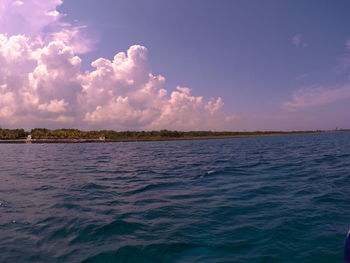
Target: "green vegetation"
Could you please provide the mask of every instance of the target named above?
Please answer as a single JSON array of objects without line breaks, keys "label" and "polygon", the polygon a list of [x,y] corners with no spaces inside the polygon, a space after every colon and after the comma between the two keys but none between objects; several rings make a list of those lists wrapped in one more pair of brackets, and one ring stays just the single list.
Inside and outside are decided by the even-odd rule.
[{"label": "green vegetation", "polygon": [[30,134],[34,140],[49,140],[53,141],[58,140],[74,140],[101,141],[99,140],[108,141],[131,141],[154,140],[165,140],[188,139],[225,138],[234,137],[247,137],[279,135],[285,135],[329,132],[350,131],[350,130],[341,129],[324,131],[320,130],[314,131],[292,131],[288,132],[284,131],[264,131],[242,132],[237,132],[223,131],[219,132],[213,131],[172,131],[168,130],[152,131],[121,131],[119,132],[111,130],[91,131],[83,131],[75,129],[64,129],[52,130],[41,128],[34,129],[29,132],[22,129],[15,129],[13,130],[0,128],[0,140],[23,140]]},{"label": "green vegetation", "polygon": [[1,129],[0,127],[0,139],[5,140],[22,139],[26,138],[29,133],[27,132],[23,129],[12,129],[14,130],[6,129]]},{"label": "green vegetation", "polygon": [[224,137],[247,136],[268,135],[279,134],[302,133],[311,133],[315,131],[299,132],[287,132],[271,131],[241,132],[226,132],[204,131],[186,131],[188,132],[178,131],[163,130],[157,131],[123,131],[119,132],[111,130],[91,131],[82,131],[75,129],[61,129],[57,130],[39,129],[33,129],[30,133],[33,139],[96,139],[103,138],[107,140],[131,140],[154,139],[169,139],[194,138],[217,137]]},{"label": "green vegetation", "polygon": [[[111,130],[91,131],[83,131],[76,129],[63,129],[51,130],[43,128],[36,128],[28,132],[23,129],[16,129],[12,130],[8,129],[0,129],[0,140],[9,140],[24,139],[30,134],[34,140],[101,140],[112,141],[157,140],[180,139],[220,138],[233,137],[267,136],[272,135],[304,134],[309,133],[314,133],[327,132],[325,131],[292,131],[288,132],[284,131],[265,131],[243,132],[237,132],[223,131],[219,132],[213,131],[173,131],[169,130],[151,131],[121,131],[119,132]],[[333,130],[336,131],[346,131],[344,130]]]}]

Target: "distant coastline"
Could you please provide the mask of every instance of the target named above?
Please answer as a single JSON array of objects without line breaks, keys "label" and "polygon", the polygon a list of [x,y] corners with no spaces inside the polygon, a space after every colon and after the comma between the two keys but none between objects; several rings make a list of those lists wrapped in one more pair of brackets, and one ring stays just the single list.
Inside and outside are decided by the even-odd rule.
[{"label": "distant coastline", "polygon": [[350,131],[350,129],[323,130],[305,131],[259,131],[243,132],[223,131],[219,132],[215,131],[172,131],[168,130],[152,131],[123,131],[119,132],[110,130],[92,131],[82,131],[75,129],[64,129],[52,130],[40,128],[37,128],[30,131],[26,131],[23,129],[0,129],[0,143],[83,143],[95,143],[118,142],[154,141],[194,140],[213,139],[238,138],[273,136],[295,135]]}]

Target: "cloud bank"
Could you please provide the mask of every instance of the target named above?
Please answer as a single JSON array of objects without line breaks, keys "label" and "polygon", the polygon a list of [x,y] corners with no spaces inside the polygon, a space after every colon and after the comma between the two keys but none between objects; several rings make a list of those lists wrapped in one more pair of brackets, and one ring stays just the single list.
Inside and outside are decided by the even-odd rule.
[{"label": "cloud bank", "polygon": [[295,111],[300,109],[318,106],[329,104],[341,100],[350,98],[350,86],[349,84],[339,87],[331,88],[317,87],[303,88],[296,90],[292,96],[292,100],[282,103],[283,108],[289,111]]},{"label": "cloud bank", "polygon": [[89,51],[89,39],[83,38],[80,32],[82,27],[77,27],[61,22],[62,15],[55,9],[63,2],[59,0],[35,0],[17,1],[5,0],[0,2],[0,126],[34,127],[38,126],[53,127],[68,127],[110,129],[180,129],[184,130],[199,129],[215,129],[224,127],[231,120],[220,113],[223,103],[221,98],[206,101],[203,97],[191,95],[190,88],[178,87],[170,92],[164,89],[165,77],[153,74],[148,61],[148,52],[145,47],[138,45],[131,46],[126,52],[117,53],[112,60],[100,58],[91,63],[93,70],[82,73],[81,67],[82,61],[78,54]]}]

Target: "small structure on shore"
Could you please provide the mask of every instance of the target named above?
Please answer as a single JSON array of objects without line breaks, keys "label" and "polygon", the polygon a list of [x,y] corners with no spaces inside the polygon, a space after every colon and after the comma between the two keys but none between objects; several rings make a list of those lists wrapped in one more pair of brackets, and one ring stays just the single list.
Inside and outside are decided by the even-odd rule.
[{"label": "small structure on shore", "polygon": [[26,139],[26,143],[31,143],[32,141],[32,136],[30,135],[28,135]]}]

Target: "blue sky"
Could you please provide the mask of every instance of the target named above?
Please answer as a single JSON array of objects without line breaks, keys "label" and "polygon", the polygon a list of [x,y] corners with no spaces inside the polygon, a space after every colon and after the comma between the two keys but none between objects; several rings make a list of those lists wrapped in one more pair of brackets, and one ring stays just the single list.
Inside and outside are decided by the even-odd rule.
[{"label": "blue sky", "polygon": [[[276,114],[282,111],[280,105],[283,101],[288,101],[295,90],[316,85],[331,87],[345,83],[348,78],[348,72],[342,69],[342,61],[346,55],[346,42],[350,35],[350,1],[285,1],[268,0],[262,1],[233,1],[183,0],[175,1],[153,0],[146,1],[142,0],[123,1],[107,0],[100,2],[89,0],[66,0],[61,10],[68,14],[67,19],[75,19],[90,26],[91,33],[95,35],[98,40],[94,51],[87,55],[87,61],[101,56],[112,57],[116,51],[125,49],[132,44],[141,44],[149,49],[151,63],[154,71],[167,77],[167,87],[172,88],[177,85],[190,87],[194,94],[209,97],[221,96],[225,102],[224,111],[245,114]],[[322,105],[336,115],[338,110],[348,109],[349,99],[338,103],[345,103],[345,107]],[[317,122],[317,128],[333,128],[333,122],[325,119],[323,124]],[[346,118],[339,121],[339,126],[346,127],[350,124]],[[310,114],[319,114],[313,109],[302,109]],[[300,39],[298,44],[292,42],[295,37]],[[324,109],[319,109],[321,115]]]},{"label": "blue sky", "polygon": [[[165,79],[160,88],[167,90],[169,104],[172,92],[179,86],[192,89],[186,99],[203,97],[204,103],[198,111],[208,115],[206,103],[217,103],[218,115],[212,116],[212,121],[205,128],[212,128],[236,130],[274,130],[350,128],[349,118],[350,84],[349,76],[350,70],[350,2],[343,0],[328,1],[324,0],[281,0],[233,0],[179,0],[175,1],[159,0],[66,0],[60,5],[60,0],[49,0],[53,5],[47,7],[39,3],[45,12],[56,9],[60,14],[54,22],[60,21],[59,25],[52,26],[53,21],[46,21],[44,32],[48,27],[59,32],[54,40],[61,39],[81,60],[80,70],[90,72],[84,77],[91,80],[95,68],[90,65],[95,60],[105,58],[111,61],[117,52],[126,52],[132,44],[147,47],[147,70],[149,65],[152,76],[162,75]],[[179,120],[187,114],[176,110],[179,104],[171,104],[173,115],[164,115],[163,101],[152,107],[152,113],[143,113],[129,123],[117,118],[98,123],[102,115],[96,111],[97,107],[121,111],[122,106],[106,101],[99,105],[96,101],[81,118],[93,120],[94,124],[86,125],[75,121],[67,122],[65,126],[80,127],[110,127],[116,129],[178,128],[169,124],[178,121],[180,129],[193,129],[197,126],[189,120]],[[68,111],[70,97],[51,96],[49,101],[40,98],[37,107],[40,111],[48,110],[50,114]],[[118,97],[130,100],[131,114],[149,107],[131,99],[134,95],[113,93],[116,101]],[[45,115],[37,123],[54,127],[54,121]],[[73,49],[80,40],[89,46],[83,53]],[[64,115],[55,115],[56,119],[69,119],[77,116],[76,110]],[[79,38],[65,32],[78,31]],[[146,114],[150,120],[147,125],[144,120]],[[205,118],[197,114],[192,119]],[[216,100],[221,97],[224,105]],[[81,87],[89,86],[83,81]],[[115,88],[121,85],[113,82]],[[167,123],[165,119],[173,119]],[[219,119],[224,121],[221,126]],[[62,26],[62,20],[67,24]],[[144,87],[145,83],[137,88]]]}]

